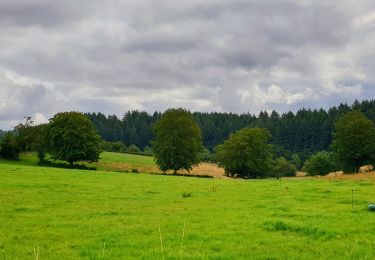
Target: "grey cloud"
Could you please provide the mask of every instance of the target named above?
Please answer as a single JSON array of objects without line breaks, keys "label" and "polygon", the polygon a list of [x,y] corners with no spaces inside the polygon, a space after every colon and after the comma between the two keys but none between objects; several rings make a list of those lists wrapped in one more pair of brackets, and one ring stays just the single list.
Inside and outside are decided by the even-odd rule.
[{"label": "grey cloud", "polygon": [[[301,107],[328,107],[343,101],[350,102],[355,99],[374,98],[375,70],[373,50],[375,19],[375,3],[369,0],[358,1],[350,0],[346,1],[272,0],[205,0],[177,1],[173,0],[101,1],[89,1],[5,0],[0,2],[0,27],[3,33],[0,42],[0,128],[9,126],[29,113],[48,118],[56,112],[64,110],[96,111],[121,114],[127,109],[162,110],[172,106],[184,106],[190,110],[245,112],[257,113],[262,109],[295,110]],[[8,75],[16,75],[14,79],[9,79]]]},{"label": "grey cloud", "polygon": [[14,25],[22,27],[39,26],[52,27],[72,22],[83,18],[89,16],[91,12],[95,9],[97,1],[90,1],[86,0],[78,1],[70,0],[62,2],[63,1],[54,1],[32,0],[31,1],[23,0],[16,1],[10,0],[3,0],[0,4],[0,22],[6,25]]}]

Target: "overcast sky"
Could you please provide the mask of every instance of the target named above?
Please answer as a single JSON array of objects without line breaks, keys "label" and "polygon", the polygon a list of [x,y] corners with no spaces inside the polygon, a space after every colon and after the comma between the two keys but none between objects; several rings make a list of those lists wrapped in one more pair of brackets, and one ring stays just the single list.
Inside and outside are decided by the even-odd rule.
[{"label": "overcast sky", "polygon": [[375,98],[375,0],[188,0],[184,1],[172,0],[69,0],[61,1],[39,0],[0,0],[0,128],[8,129],[28,115],[41,122],[60,111],[102,112],[120,115],[129,110],[162,111],[170,107],[182,107],[197,111],[248,112],[258,114],[260,110],[294,111],[302,107],[328,107],[344,102]]}]

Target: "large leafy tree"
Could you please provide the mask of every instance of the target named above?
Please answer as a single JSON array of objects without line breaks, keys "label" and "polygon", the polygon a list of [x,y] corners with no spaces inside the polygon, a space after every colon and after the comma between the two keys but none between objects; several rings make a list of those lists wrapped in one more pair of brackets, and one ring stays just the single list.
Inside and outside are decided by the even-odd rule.
[{"label": "large leafy tree", "polygon": [[366,164],[373,164],[375,161],[375,128],[374,123],[370,120],[362,113],[358,111],[353,111],[344,115],[337,121],[333,135],[333,140],[332,147],[346,170],[353,170],[358,171],[359,166]]},{"label": "large leafy tree", "polygon": [[155,140],[153,143],[153,149],[155,156],[156,163],[162,171],[173,170],[175,175],[178,170],[183,169],[190,171],[194,165],[199,162],[199,154],[203,148],[201,134],[201,130],[189,112],[183,109],[168,109],[155,124],[153,128],[155,136]]},{"label": "large leafy tree", "polygon": [[91,162],[99,160],[99,155],[101,151],[101,138],[97,133],[91,121],[85,116],[78,112],[65,112],[56,114],[51,120],[45,132],[45,138],[47,150],[52,156],[53,159],[63,160],[69,162],[72,166],[74,162],[81,161],[86,161]]},{"label": "large leafy tree", "polygon": [[252,178],[261,177],[265,177],[270,173],[272,166],[272,147],[268,144],[268,140],[272,137],[268,130],[261,128],[245,128],[230,135],[230,138],[216,148],[216,158],[220,166],[224,168],[226,173],[230,176],[233,176],[237,174],[242,177]]}]

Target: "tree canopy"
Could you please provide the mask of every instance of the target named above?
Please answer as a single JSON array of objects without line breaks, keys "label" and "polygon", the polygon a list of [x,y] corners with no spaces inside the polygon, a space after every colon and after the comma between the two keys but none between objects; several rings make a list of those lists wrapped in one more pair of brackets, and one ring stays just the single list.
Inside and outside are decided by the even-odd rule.
[{"label": "tree canopy", "polygon": [[219,165],[225,169],[226,174],[233,176],[237,174],[242,177],[252,178],[261,177],[265,177],[269,174],[272,167],[272,149],[268,142],[271,137],[271,135],[268,130],[261,128],[245,128],[230,135],[230,138],[216,148],[216,159]]},{"label": "tree canopy", "polygon": [[19,159],[20,151],[21,151],[19,143],[16,136],[11,132],[7,132],[2,138],[0,142],[0,154],[3,158],[17,160]]},{"label": "tree canopy", "polygon": [[63,160],[69,162],[71,166],[74,162],[81,161],[87,161],[91,162],[99,160],[99,155],[101,151],[101,138],[96,131],[91,121],[81,113],[77,112],[63,112],[55,115],[50,121],[47,127],[45,135],[45,139],[47,146],[47,150],[51,155],[53,159]]},{"label": "tree canopy", "polygon": [[168,109],[155,124],[153,129],[155,136],[155,140],[153,143],[153,149],[156,163],[162,171],[173,170],[175,175],[178,170],[183,169],[190,171],[194,165],[199,162],[199,154],[203,147],[201,136],[201,130],[189,112],[183,109]]},{"label": "tree canopy", "polygon": [[353,171],[353,170],[357,171],[360,166],[367,164],[373,164],[375,161],[375,128],[374,123],[370,120],[362,113],[358,111],[353,111],[344,115],[337,121],[333,135],[334,136],[332,147],[336,154],[338,159],[343,165],[346,170]]}]

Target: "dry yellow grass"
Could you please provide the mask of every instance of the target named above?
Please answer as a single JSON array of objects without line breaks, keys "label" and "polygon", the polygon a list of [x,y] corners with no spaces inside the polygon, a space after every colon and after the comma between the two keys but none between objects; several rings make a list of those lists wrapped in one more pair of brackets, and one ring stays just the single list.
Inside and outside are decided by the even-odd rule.
[{"label": "dry yellow grass", "polygon": [[161,172],[158,168],[157,166],[144,166],[134,165],[130,163],[109,162],[108,162],[99,162],[98,164],[97,162],[97,167],[102,170],[112,171],[125,172],[130,172],[135,169],[139,172],[142,173],[159,173]]},{"label": "dry yellow grass", "polygon": [[[189,174],[199,176],[211,176],[211,177],[223,179],[224,178],[228,178],[225,174],[224,169],[218,166],[217,164],[213,163],[200,163],[200,164],[193,168],[193,169]],[[186,174],[188,174],[188,172],[186,171],[181,171],[181,173]]]},{"label": "dry yellow grass", "polygon": [[366,173],[350,174],[346,174],[334,176],[325,176],[319,177],[319,178],[331,180],[368,180],[375,181],[375,172],[373,171],[371,172]]},{"label": "dry yellow grass", "polygon": [[[142,173],[160,174],[163,173],[157,166],[141,166],[137,165],[137,166],[127,163],[117,163],[100,162],[96,165],[101,169],[113,171],[126,172],[130,172],[135,169],[139,172]],[[194,167],[192,171],[188,172],[184,170],[177,172],[180,174],[188,174],[194,176],[210,176],[214,178],[218,178],[222,179],[225,178],[229,178],[225,174],[224,169],[220,167],[214,163],[201,163]],[[168,171],[167,174],[172,174],[172,171]]]}]

